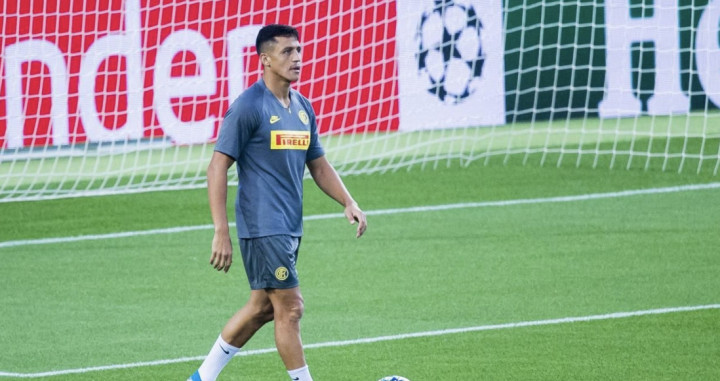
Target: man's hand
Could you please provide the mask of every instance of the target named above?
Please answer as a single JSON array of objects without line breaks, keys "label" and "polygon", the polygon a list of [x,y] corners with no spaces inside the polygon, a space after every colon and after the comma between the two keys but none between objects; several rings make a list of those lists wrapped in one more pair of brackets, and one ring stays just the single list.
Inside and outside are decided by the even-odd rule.
[{"label": "man's hand", "polygon": [[228,233],[216,232],[213,239],[212,246],[212,254],[210,260],[210,264],[217,270],[227,272],[232,264],[232,244]]},{"label": "man's hand", "polygon": [[359,238],[363,235],[367,228],[367,222],[365,213],[358,207],[356,203],[352,203],[352,204],[346,207],[344,213],[350,223],[354,225],[357,221],[358,224],[357,229],[356,238]]}]

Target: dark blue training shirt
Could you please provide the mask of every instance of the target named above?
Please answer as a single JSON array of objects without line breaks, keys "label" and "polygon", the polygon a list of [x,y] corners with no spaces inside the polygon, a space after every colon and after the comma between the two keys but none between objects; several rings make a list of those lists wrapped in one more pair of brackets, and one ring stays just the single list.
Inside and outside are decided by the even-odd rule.
[{"label": "dark blue training shirt", "polygon": [[309,101],[295,90],[290,89],[290,108],[285,108],[264,83],[262,79],[241,94],[231,105],[225,115],[219,133],[215,150],[235,159],[239,181],[235,206],[238,238],[251,238],[281,234],[286,234],[299,237],[303,234],[302,220],[303,176],[306,163],[324,155],[324,151],[319,141],[315,114]]}]

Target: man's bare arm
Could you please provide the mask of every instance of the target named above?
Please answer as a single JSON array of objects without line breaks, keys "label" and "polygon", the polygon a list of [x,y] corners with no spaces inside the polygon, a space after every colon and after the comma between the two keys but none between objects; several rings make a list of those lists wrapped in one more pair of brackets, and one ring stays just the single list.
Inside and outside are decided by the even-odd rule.
[{"label": "man's bare arm", "polygon": [[324,155],[307,163],[307,166],[314,180],[321,190],[345,207],[345,215],[351,224],[358,223],[356,235],[357,238],[361,237],[367,228],[367,221],[364,213],[349,193],[341,179],[335,170],[325,157]]},{"label": "man's bare arm", "polygon": [[224,154],[218,152],[214,152],[207,170],[208,194],[209,203],[213,222],[215,230],[212,246],[212,252],[210,260],[210,264],[219,271],[228,271],[232,263],[232,245],[229,230],[227,212],[227,185],[228,181],[227,172],[234,162],[232,158]]}]

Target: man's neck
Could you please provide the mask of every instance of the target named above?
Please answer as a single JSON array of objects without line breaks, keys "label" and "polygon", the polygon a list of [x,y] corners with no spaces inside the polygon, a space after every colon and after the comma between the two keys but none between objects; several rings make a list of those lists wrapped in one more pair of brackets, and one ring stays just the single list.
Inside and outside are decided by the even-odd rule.
[{"label": "man's neck", "polygon": [[280,78],[264,72],[263,75],[263,80],[266,86],[276,97],[283,105],[288,105],[290,101],[290,82],[282,78]]}]

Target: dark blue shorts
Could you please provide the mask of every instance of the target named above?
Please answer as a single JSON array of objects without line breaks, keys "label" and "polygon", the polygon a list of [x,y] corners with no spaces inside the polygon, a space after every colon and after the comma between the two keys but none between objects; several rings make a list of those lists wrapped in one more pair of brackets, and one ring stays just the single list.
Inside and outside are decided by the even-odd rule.
[{"label": "dark blue shorts", "polygon": [[239,239],[240,248],[244,265],[250,286],[252,290],[269,289],[287,289],[297,287],[299,282],[296,265],[301,238],[288,235],[274,235],[259,238]]}]

